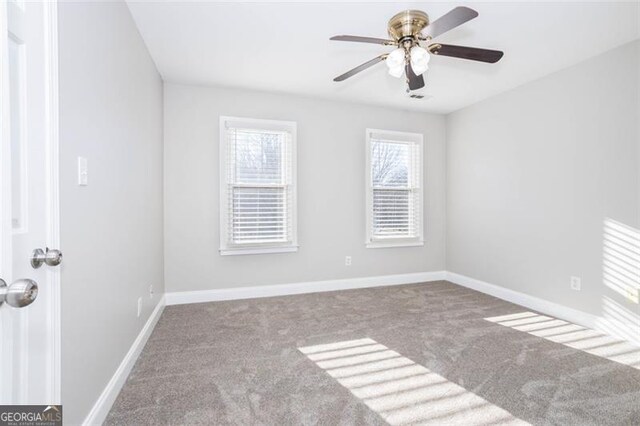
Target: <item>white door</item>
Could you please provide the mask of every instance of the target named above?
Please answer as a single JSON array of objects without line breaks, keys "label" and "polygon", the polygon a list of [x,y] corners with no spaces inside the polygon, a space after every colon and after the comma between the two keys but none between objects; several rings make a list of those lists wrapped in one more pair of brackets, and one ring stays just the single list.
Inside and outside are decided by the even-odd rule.
[{"label": "white door", "polygon": [[59,350],[59,276],[61,266],[53,266],[57,259],[55,250],[48,253],[46,261],[36,268],[31,263],[33,249],[59,249],[57,173],[57,47],[56,2],[39,2],[19,0],[0,0],[0,275],[0,362],[0,404],[59,404],[60,373]]}]

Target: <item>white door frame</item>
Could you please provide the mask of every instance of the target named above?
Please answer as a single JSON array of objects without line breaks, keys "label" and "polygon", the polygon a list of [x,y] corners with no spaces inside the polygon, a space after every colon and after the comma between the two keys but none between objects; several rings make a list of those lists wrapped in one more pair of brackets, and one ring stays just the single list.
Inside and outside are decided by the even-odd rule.
[{"label": "white door frame", "polygon": [[[57,0],[44,1],[45,40],[46,110],[47,133],[46,142],[46,182],[47,230],[46,241],[47,247],[63,249],[60,243],[59,169],[59,124],[58,27]],[[48,380],[49,397],[52,404],[61,404],[61,292],[60,283],[61,267],[47,269],[48,284],[51,288],[51,296],[47,310],[50,328],[49,339],[47,346],[49,364],[46,369],[49,371]]]},{"label": "white door frame", "polygon": [[[60,248],[59,191],[59,154],[58,109],[59,105],[58,88],[58,27],[57,0],[43,1],[45,40],[45,93],[46,135],[45,145],[46,155],[46,240],[47,247]],[[46,369],[47,373],[42,382],[48,399],[41,404],[61,404],[61,328],[60,267],[47,269],[47,284],[52,296],[35,302],[46,303],[47,327],[45,348],[47,363]],[[11,190],[11,158],[9,144],[3,142],[0,146],[0,208],[0,258],[6,268],[11,266],[11,216],[10,203],[1,202],[10,198],[4,193]],[[8,96],[0,96],[0,137],[5,141],[10,138],[9,119],[10,106]],[[0,57],[7,58],[7,5],[5,1],[0,7]],[[3,59],[0,63],[0,88],[7,90],[9,86],[8,64]],[[6,353],[5,342],[0,337],[0,353]]]},{"label": "white door frame", "polygon": [[[10,144],[6,143],[0,143],[0,273],[9,275],[12,262],[11,239],[11,205],[6,202],[11,196]],[[0,3],[0,59],[0,105],[0,141],[10,140],[10,100],[8,96],[1,95],[10,87],[9,78],[9,66],[8,61],[3,59],[8,58],[7,4]],[[3,376],[3,369],[0,369],[0,383],[4,383],[4,387],[0,387],[0,396],[3,400],[7,398],[6,389],[14,387],[10,377]],[[6,340],[0,337],[0,353],[3,357],[3,362],[12,362],[12,358],[8,356],[10,352],[6,349]],[[11,326],[6,323],[0,323],[0,331],[4,335]]]}]

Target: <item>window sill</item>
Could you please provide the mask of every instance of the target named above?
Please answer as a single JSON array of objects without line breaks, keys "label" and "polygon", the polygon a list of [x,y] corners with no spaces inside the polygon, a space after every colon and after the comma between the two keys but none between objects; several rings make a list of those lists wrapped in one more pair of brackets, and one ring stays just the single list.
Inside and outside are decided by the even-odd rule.
[{"label": "window sill", "polygon": [[392,241],[394,240],[388,241],[382,241],[378,240],[373,242],[366,242],[366,248],[384,248],[407,247],[417,247],[424,246],[424,241]]},{"label": "window sill", "polygon": [[241,248],[230,248],[220,249],[220,255],[224,256],[231,255],[243,255],[266,254],[279,253],[298,252],[298,246],[283,246],[281,247],[263,247]]}]

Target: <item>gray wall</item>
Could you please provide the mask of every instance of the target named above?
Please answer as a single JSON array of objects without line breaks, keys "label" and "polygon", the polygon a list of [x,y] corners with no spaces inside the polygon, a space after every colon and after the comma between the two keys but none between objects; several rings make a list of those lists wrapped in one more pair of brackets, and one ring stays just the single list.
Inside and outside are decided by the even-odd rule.
[{"label": "gray wall", "polygon": [[[62,3],[59,7],[61,245],[65,257],[62,272],[62,399],[65,409],[65,423],[78,424],[84,419],[129,349],[163,292],[162,127],[162,82],[124,3]],[[89,186],[77,187],[76,167],[78,155],[88,157]],[[143,297],[143,310],[140,319],[136,315],[138,297]],[[154,285],[155,297],[149,297],[149,285]]]},{"label": "gray wall", "polygon": [[[627,227],[628,242],[640,248],[639,117],[640,42],[636,41],[577,65],[454,113],[447,117],[447,195],[448,199],[447,268],[452,271],[604,317],[611,317],[615,309],[640,331],[640,306],[609,286],[618,264],[623,265],[624,261],[605,247],[605,242],[619,243],[618,233],[611,231],[611,219]],[[625,271],[618,271],[638,286],[639,277],[628,262]],[[582,292],[571,291],[569,282],[572,275],[582,277]]]},{"label": "gray wall", "polygon": [[[445,207],[445,125],[443,116],[325,101],[302,97],[239,90],[165,84],[165,279],[168,292],[261,285],[444,270]],[[300,248],[297,253],[226,256],[219,255],[219,115],[296,121],[298,128],[298,236]],[[425,246],[416,248],[365,249],[365,131],[366,127],[423,133],[425,137],[425,211]],[[353,266],[345,267],[345,255],[353,256]]]}]

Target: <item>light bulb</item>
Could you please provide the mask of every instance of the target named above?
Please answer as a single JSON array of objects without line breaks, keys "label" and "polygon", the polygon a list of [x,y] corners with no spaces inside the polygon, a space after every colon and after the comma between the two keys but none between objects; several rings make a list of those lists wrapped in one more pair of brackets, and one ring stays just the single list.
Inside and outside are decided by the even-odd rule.
[{"label": "light bulb", "polygon": [[386,63],[390,70],[393,69],[404,66],[405,58],[405,53],[403,48],[398,48],[389,53],[386,59]]},{"label": "light bulb", "polygon": [[404,67],[402,65],[394,68],[389,68],[389,69],[388,73],[392,76],[398,78],[399,78],[403,75],[404,71]]},{"label": "light bulb", "polygon": [[419,46],[414,46],[410,52],[410,62],[413,72],[417,75],[422,74],[427,71],[430,58],[430,56],[427,50]]}]

